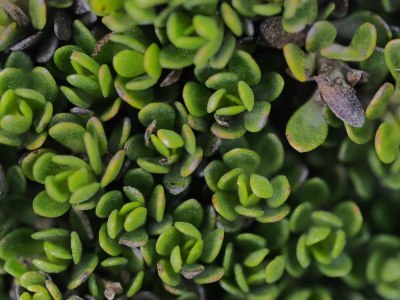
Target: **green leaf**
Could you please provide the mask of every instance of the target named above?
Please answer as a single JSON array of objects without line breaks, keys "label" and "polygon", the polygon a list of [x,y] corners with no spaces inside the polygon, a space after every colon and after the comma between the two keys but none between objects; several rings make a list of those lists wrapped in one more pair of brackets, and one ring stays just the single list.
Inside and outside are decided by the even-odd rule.
[{"label": "green leaf", "polygon": [[324,211],[316,211],[312,212],[311,217],[313,221],[316,225],[327,226],[335,228],[340,228],[344,225],[343,224],[340,218],[339,218],[334,214],[330,212]]},{"label": "green leaf", "polygon": [[258,168],[261,159],[259,155],[255,152],[251,150],[243,148],[236,148],[226,152],[223,156],[223,160],[226,165],[231,169],[240,168],[244,170],[248,173],[251,173]]},{"label": "green leaf", "polygon": [[245,266],[250,267],[254,267],[258,266],[262,262],[269,252],[269,249],[265,248],[264,249],[260,249],[252,252],[245,258],[244,262],[243,262]]},{"label": "green leaf", "polygon": [[49,135],[58,142],[68,148],[77,153],[85,151],[84,139],[85,129],[78,124],[70,122],[61,122],[49,128]]},{"label": "green leaf", "polygon": [[33,201],[33,209],[35,213],[39,215],[44,217],[53,218],[58,217],[63,215],[69,210],[70,206],[69,202],[61,203],[50,198],[46,191],[43,191],[36,195],[36,196]]},{"label": "green leaf", "polygon": [[144,54],[143,61],[143,66],[146,72],[153,78],[158,79],[161,75],[162,70],[161,66],[159,62],[159,55],[160,51],[158,46],[156,45],[158,44],[152,43],[146,50]]},{"label": "green leaf", "polygon": [[234,277],[236,282],[239,287],[243,292],[247,293],[249,292],[249,288],[248,284],[246,280],[246,275],[245,277],[244,271],[242,267],[239,263],[236,263],[234,266]]},{"label": "green leaf", "polygon": [[195,277],[194,281],[198,284],[207,284],[219,281],[223,276],[225,272],[223,268],[211,265],[205,267],[204,271]]},{"label": "green leaf", "polygon": [[189,82],[185,84],[182,94],[183,99],[186,106],[190,114],[196,117],[201,117],[207,115],[207,106],[208,100],[211,96],[211,92],[206,88],[202,85],[195,82]]},{"label": "green leaf", "polygon": [[305,26],[314,22],[318,15],[318,2],[315,0],[308,0],[300,1],[294,0],[296,1],[285,1],[282,25],[286,32],[295,33],[299,32],[305,28]]},{"label": "green leaf", "polygon": [[308,238],[306,234],[302,234],[304,235],[301,235],[297,242],[296,249],[296,256],[299,264],[304,268],[308,268],[311,262],[311,255],[309,251],[309,249],[307,245],[307,238]]},{"label": "green leaf", "polygon": [[269,223],[278,222],[285,218],[290,212],[290,207],[287,205],[283,205],[277,208],[272,208],[264,209],[264,215],[260,217],[257,217],[256,220],[261,223]]},{"label": "green leaf", "polygon": [[307,229],[311,223],[310,221],[312,210],[312,205],[308,202],[304,202],[297,206],[296,208],[293,212],[291,216],[289,225],[292,232],[301,232]]},{"label": "green leaf", "polygon": [[331,228],[330,228],[326,226],[312,226],[307,235],[306,244],[308,246],[310,246],[318,243],[326,238],[327,238],[331,231]]},{"label": "green leaf", "polygon": [[243,174],[243,169],[239,168],[236,168],[229,171],[222,176],[219,180],[217,184],[217,186],[219,190],[228,191],[234,191],[236,190],[237,180],[240,175]]},{"label": "green leaf", "polygon": [[139,207],[130,212],[126,218],[124,224],[124,229],[129,232],[134,230],[144,225],[146,221],[147,215],[147,209],[143,207]]},{"label": "green leaf", "polygon": [[203,220],[204,215],[203,211],[203,207],[201,205],[197,200],[193,199],[190,199],[183,202],[176,207],[173,213],[174,220],[178,222],[187,222],[192,224],[197,228],[199,228]]},{"label": "green leaf", "polygon": [[182,268],[182,259],[180,249],[181,248],[177,245],[172,251],[170,257],[170,262],[172,267],[176,273],[180,272]]},{"label": "green leaf", "polygon": [[0,259],[6,260],[17,257],[30,257],[37,254],[41,252],[42,243],[31,238],[33,231],[32,229],[26,228],[21,227],[12,231],[3,237],[0,241]]},{"label": "green leaf", "polygon": [[257,197],[264,198],[270,198],[273,194],[273,188],[269,180],[266,178],[262,176],[256,174],[252,174],[250,177],[250,186],[253,192]]},{"label": "green leaf", "polygon": [[235,210],[236,202],[234,198],[233,198],[231,194],[223,192],[218,192],[213,195],[212,200],[213,205],[215,209],[221,216],[230,221],[234,221],[237,217],[237,213]]},{"label": "green leaf", "polygon": [[285,59],[291,72],[296,79],[302,82],[306,81],[311,73],[313,68],[312,57],[307,56],[302,50],[301,48],[294,44],[289,43],[284,46],[283,51]]},{"label": "green leaf", "polygon": [[46,253],[49,254],[54,257],[67,260],[73,259],[70,251],[66,248],[53,242],[49,241],[45,241],[43,245],[43,247]]},{"label": "green leaf", "polygon": [[195,152],[192,154],[185,154],[184,158],[183,159],[180,171],[180,175],[184,177],[190,176],[197,168],[198,167],[202,160],[203,154],[203,149],[200,147],[196,147]]},{"label": "green leaf", "polygon": [[311,52],[315,52],[320,50],[328,46],[333,43],[336,37],[337,31],[334,25],[328,21],[319,21],[315,23],[310,29],[307,34],[306,45],[306,49]]},{"label": "green leaf", "polygon": [[[197,240],[193,246],[190,250],[187,256],[186,261],[186,265],[190,265],[193,264],[201,257],[204,246],[204,241],[202,240]],[[183,271],[185,268],[182,270]]]},{"label": "green leaf", "polygon": [[118,75],[129,78],[135,77],[144,73],[145,71],[143,64],[144,58],[143,54],[132,50],[123,50],[113,57],[113,66]]},{"label": "green leaf", "polygon": [[342,254],[331,262],[329,265],[319,264],[317,265],[320,272],[329,277],[343,277],[347,275],[351,271],[352,267],[352,261],[350,257],[346,254]]},{"label": "green leaf", "polygon": [[299,152],[308,152],[320,146],[326,140],[328,132],[328,125],[324,117],[323,118],[321,107],[314,100],[310,100],[299,108],[292,116],[287,124],[286,131],[286,136],[291,146]]},{"label": "green leaf", "polygon": [[144,271],[139,271],[133,279],[131,284],[128,289],[127,294],[128,297],[132,297],[138,292],[139,292],[143,283],[144,278],[145,274]]},{"label": "green leaf", "polygon": [[244,126],[247,131],[252,132],[258,132],[260,131],[266,126],[271,109],[271,105],[269,102],[263,101],[258,101],[260,102],[255,102],[254,107],[252,110],[244,113]]},{"label": "green leaf", "polygon": [[141,247],[147,244],[149,237],[145,230],[141,228],[134,231],[123,233],[119,239],[119,244],[127,246],[133,248]]},{"label": "green leaf", "polygon": [[60,273],[66,270],[68,266],[67,263],[59,264],[52,263],[44,260],[38,259],[33,259],[32,262],[33,265],[38,269],[44,272],[49,273]]},{"label": "green leaf", "polygon": [[172,129],[174,125],[175,121],[175,112],[173,108],[169,104],[160,102],[153,102],[143,107],[139,112],[138,117],[140,122],[143,126],[148,127],[155,119],[157,122],[157,128],[162,129]]},{"label": "green leaf", "polygon": [[157,222],[161,222],[164,216],[164,214],[166,203],[165,194],[164,189],[162,185],[157,185],[153,190],[150,197],[148,207],[149,213]]},{"label": "green leaf", "polygon": [[286,176],[282,175],[281,175],[274,177],[271,181],[271,182],[273,193],[272,197],[269,198],[267,202],[270,207],[275,208],[281,206],[288,199],[291,190],[289,182]]},{"label": "green leaf", "polygon": [[279,280],[282,276],[284,272],[286,264],[285,261],[285,257],[283,255],[275,257],[271,262],[269,262],[266,268],[265,273],[266,282],[269,284],[273,283]]},{"label": "green leaf", "polygon": [[[122,248],[118,241],[113,239],[108,235],[107,228],[107,224],[105,223],[100,227],[98,239],[99,239],[99,244],[102,249],[108,254],[112,256],[117,256],[121,254]],[[81,263],[84,262],[82,258]]]},{"label": "green leaf", "polygon": [[397,83],[400,79],[400,57],[399,53],[400,47],[400,39],[396,39],[391,41],[385,46],[385,50],[384,52],[386,64],[389,70],[393,77],[396,81]]},{"label": "green leaf", "polygon": [[243,31],[243,27],[239,16],[231,6],[227,3],[222,3],[221,8],[221,16],[224,22],[229,29],[237,36],[241,36]]},{"label": "green leaf", "polygon": [[119,150],[111,159],[107,166],[105,171],[101,180],[101,187],[105,187],[111,183],[118,175],[121,170],[125,157],[125,151],[123,150]]},{"label": "green leaf", "polygon": [[363,221],[363,217],[359,208],[354,202],[350,201],[346,201],[341,203],[335,207],[334,212],[343,222],[343,228],[347,236],[352,237],[356,235],[361,229]]},{"label": "green leaf", "polygon": [[175,222],[174,227],[183,234],[192,238],[194,238],[198,240],[202,239],[202,236],[199,230],[194,226],[190,223],[184,222]]},{"label": "green leaf", "polygon": [[161,259],[157,264],[157,271],[160,278],[165,284],[172,286],[176,286],[180,283],[181,279],[179,273],[175,273],[170,263],[170,262],[165,259]]},{"label": "green leaf", "polygon": [[241,100],[243,104],[246,108],[248,111],[252,111],[252,110],[254,106],[254,95],[252,90],[249,85],[245,82],[243,81],[239,81],[238,84],[238,93]]},{"label": "green leaf", "polygon": [[96,182],[91,184],[83,186],[79,188],[71,195],[70,200],[69,200],[71,204],[76,204],[90,200],[99,190],[101,186],[100,185],[100,184]]},{"label": "green leaf", "polygon": [[189,50],[181,49],[177,48],[172,45],[168,45],[161,50],[159,60],[160,58],[160,63],[163,68],[170,69],[178,69],[183,68],[189,66],[193,64],[194,57],[196,53],[194,50]]},{"label": "green leaf", "polygon": [[362,126],[363,127],[354,127],[346,123],[345,124],[346,131],[348,136],[351,140],[357,144],[361,144],[360,145],[368,143],[372,138],[373,137],[374,129],[373,123],[366,120]]},{"label": "green leaf", "polygon": [[175,246],[180,244],[182,239],[182,235],[174,226],[170,227],[161,234],[158,238],[156,244],[156,250],[158,254],[163,255],[170,255]]},{"label": "green leaf", "polygon": [[321,50],[321,54],[325,57],[344,61],[353,61],[357,62],[362,61],[366,59],[371,56],[375,48],[377,40],[377,32],[375,26],[369,22],[363,24],[358,28],[353,37],[349,46],[347,47],[336,44],[326,47]]},{"label": "green leaf", "polygon": [[72,290],[75,289],[88,279],[95,269],[98,263],[98,259],[97,255],[93,254],[89,254],[82,258],[81,263],[76,266],[71,276],[71,278],[68,283],[68,289]]},{"label": "green leaf", "polygon": [[379,127],[376,133],[375,138],[375,149],[378,156],[381,161],[387,164],[393,162],[396,158],[399,152],[400,140],[398,134],[398,128],[392,123],[387,122],[383,122]]},{"label": "green leaf", "polygon": [[386,82],[378,90],[369,104],[366,111],[366,115],[367,119],[372,120],[378,119],[382,117],[385,113],[390,101],[394,91],[394,87],[391,83],[387,82]]},{"label": "green leaf", "polygon": [[81,261],[82,255],[82,243],[77,232],[73,231],[72,233],[71,231],[71,236],[70,240],[72,257],[75,264],[77,264]]},{"label": "green leaf", "polygon": [[171,130],[163,129],[158,129],[157,134],[158,138],[162,141],[167,148],[172,149],[183,147],[184,143],[184,141],[180,135]]},{"label": "green leaf", "polygon": [[259,67],[257,63],[250,54],[244,51],[240,50],[236,50],[231,59],[228,65],[229,71],[234,73],[238,75],[238,79],[246,82],[249,86],[253,86],[260,82],[261,78],[261,72]]},{"label": "green leaf", "polygon": [[204,247],[203,252],[201,256],[201,258],[204,262],[209,263],[213,262],[217,257],[221,250],[224,238],[224,231],[221,229],[216,229],[207,234],[204,240]]},{"label": "green leaf", "polygon": [[76,19],[73,23],[74,36],[74,40],[76,44],[77,45],[83,49],[84,49],[86,53],[92,53],[95,48],[96,44],[96,40],[89,29],[80,21]]}]

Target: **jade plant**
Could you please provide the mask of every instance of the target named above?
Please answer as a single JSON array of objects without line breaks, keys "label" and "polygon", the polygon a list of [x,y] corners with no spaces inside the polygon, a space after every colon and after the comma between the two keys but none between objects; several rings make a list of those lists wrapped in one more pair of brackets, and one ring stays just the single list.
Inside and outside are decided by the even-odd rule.
[{"label": "jade plant", "polygon": [[259,299],[292,300],[373,299],[396,300],[400,298],[400,241],[397,221],[400,214],[400,119],[399,115],[400,47],[399,1],[322,0],[0,0],[0,299],[26,300],[135,299]]}]

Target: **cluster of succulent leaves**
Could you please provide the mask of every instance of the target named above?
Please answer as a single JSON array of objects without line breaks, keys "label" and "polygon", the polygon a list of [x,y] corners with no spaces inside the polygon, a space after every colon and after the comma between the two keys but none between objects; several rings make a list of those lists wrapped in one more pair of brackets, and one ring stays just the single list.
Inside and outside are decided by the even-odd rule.
[{"label": "cluster of succulent leaves", "polygon": [[400,240],[397,222],[400,212],[400,116],[399,112],[400,66],[400,0],[322,0],[0,0],[0,288],[0,299],[36,300],[87,299],[240,299],[327,300],[400,299]]}]

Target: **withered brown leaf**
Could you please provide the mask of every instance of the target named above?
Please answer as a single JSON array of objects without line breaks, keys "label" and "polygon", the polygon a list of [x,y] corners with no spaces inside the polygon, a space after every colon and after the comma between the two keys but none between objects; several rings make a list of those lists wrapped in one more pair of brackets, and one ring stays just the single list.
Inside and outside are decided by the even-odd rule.
[{"label": "withered brown leaf", "polygon": [[30,20],[29,18],[21,8],[16,4],[9,0],[0,0],[0,7],[15,21],[18,25],[25,26],[29,24]]},{"label": "withered brown leaf", "polygon": [[164,87],[169,86],[179,81],[180,78],[182,74],[182,69],[176,69],[168,73],[168,74],[163,80],[160,84],[160,87]]},{"label": "withered brown leaf", "polygon": [[58,11],[54,19],[54,32],[58,39],[63,40],[69,40],[72,36],[72,30],[71,28],[72,24],[72,20],[70,16],[64,11]]},{"label": "withered brown leaf", "polygon": [[37,43],[41,37],[43,33],[42,31],[39,31],[29,36],[16,43],[10,47],[10,50],[13,51],[18,51],[26,49]]},{"label": "withered brown leaf", "polygon": [[304,46],[306,37],[306,30],[296,33],[289,33],[284,30],[282,24],[282,17],[274,16],[276,17],[269,17],[263,21],[260,25],[260,36],[258,40],[258,43],[265,46],[278,49],[282,49],[285,45],[289,43],[293,43],[301,47]]},{"label": "withered brown leaf", "polygon": [[344,80],[344,78],[334,73],[324,73],[314,77],[314,78],[318,85],[322,98],[335,115],[346,123],[354,127],[362,127],[365,121],[365,114],[361,103],[356,95],[356,90]]}]

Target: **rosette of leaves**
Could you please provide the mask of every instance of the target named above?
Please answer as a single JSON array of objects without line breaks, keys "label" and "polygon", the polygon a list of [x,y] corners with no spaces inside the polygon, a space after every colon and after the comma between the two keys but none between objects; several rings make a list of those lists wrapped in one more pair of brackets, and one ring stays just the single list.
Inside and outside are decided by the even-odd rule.
[{"label": "rosette of leaves", "polygon": [[241,299],[251,298],[260,299],[277,299],[282,291],[277,283],[281,278],[285,271],[285,257],[282,255],[271,255],[267,241],[264,237],[254,233],[242,232],[235,237],[226,245],[223,258],[223,265],[225,272],[224,278],[220,281],[220,286],[230,294]]},{"label": "rosette of leaves", "polygon": [[73,87],[62,86],[61,90],[71,103],[81,108],[94,110],[99,115],[102,121],[107,121],[114,117],[120,109],[123,101],[134,108],[141,109],[155,98],[153,87],[161,76],[162,69],[159,60],[159,46],[155,43],[150,44],[144,32],[138,26],[130,31],[120,34],[107,34],[97,42],[90,32],[84,33],[91,37],[95,44],[78,44],[80,48],[70,45],[59,48],[55,54],[54,61],[59,69],[68,74],[67,80]]},{"label": "rosette of leaves", "polygon": [[205,178],[207,185],[214,193],[212,197],[213,206],[220,216],[227,221],[234,222],[244,218],[251,218],[262,223],[270,223],[279,221],[286,217],[290,211],[290,207],[284,203],[288,199],[290,192],[290,186],[287,178],[283,175],[275,176],[271,181],[259,173],[262,169],[260,154],[252,150],[244,148],[235,148],[226,152],[222,157],[222,161],[216,160],[210,162],[204,170]]},{"label": "rosette of leaves", "polygon": [[[168,8],[163,7],[163,13],[157,15],[156,10],[161,8],[163,4],[167,4],[167,1],[161,1],[143,2],[134,0],[120,1],[114,4],[107,1],[99,0],[91,1],[91,6],[93,10],[101,15],[105,15],[102,22],[114,32],[127,32],[138,24],[155,23],[157,37],[162,44],[171,43],[160,50],[160,63],[162,67],[172,69],[177,69],[194,64],[201,64],[206,62],[211,58],[217,55],[218,50],[222,49],[224,34],[224,27],[222,22],[217,17],[207,15],[212,14],[213,16],[217,5],[217,1],[212,1],[206,4],[199,5],[195,2],[186,4],[182,3],[170,4]],[[177,10],[181,6],[186,10],[190,10],[190,12],[182,11]],[[186,30],[189,26],[190,30]]]},{"label": "rosette of leaves", "polygon": [[22,146],[30,150],[38,149],[45,141],[47,137],[47,133],[46,128],[52,117],[53,113],[53,102],[57,99],[58,88],[54,79],[48,70],[42,67],[37,67],[33,68],[32,62],[28,56],[21,52],[15,52],[8,57],[5,67],[0,73],[0,143],[6,145],[16,147]]},{"label": "rosette of leaves", "polygon": [[117,95],[113,86],[113,76],[109,67],[106,63],[101,65],[94,59],[83,52],[78,51],[79,48],[74,48],[77,46],[64,46],[64,48],[59,48],[56,53],[55,58],[56,66],[65,68],[62,66],[64,55],[69,55],[68,52],[73,51],[70,55],[70,61],[68,63],[76,73],[68,75],[66,79],[73,87],[61,86],[60,89],[69,102],[81,109],[90,109],[89,111],[98,114],[101,121],[107,121],[113,118],[118,112],[121,106],[122,100]]},{"label": "rosette of leaves", "polygon": [[[45,190],[37,194],[33,202],[33,209],[37,215],[53,218],[65,214],[72,205],[77,210],[89,210],[95,207],[106,187],[117,177],[123,165],[125,154],[124,150],[115,151],[115,155],[109,155],[104,163],[103,159],[107,152],[108,142],[101,122],[97,118],[93,117],[88,120],[85,127],[72,115],[65,114],[54,117],[48,134],[56,141],[78,155],[60,155],[47,148],[42,148],[27,155],[22,161],[22,169],[26,177],[45,186]],[[79,158],[80,153],[85,159]]]},{"label": "rosette of leaves", "polygon": [[273,72],[269,72],[262,74],[257,63],[249,53],[241,50],[235,50],[225,69],[218,69],[209,64],[194,68],[196,77],[202,84],[191,81],[187,82],[183,90],[183,99],[190,115],[195,117],[204,119],[211,113],[214,117],[214,122],[211,126],[211,130],[213,134],[222,139],[235,139],[241,137],[247,132],[259,132],[266,126],[271,108],[271,102],[278,98],[284,86],[283,78],[277,73]]},{"label": "rosette of leaves", "polygon": [[[160,224],[164,223],[164,225],[150,226],[149,231],[154,237],[150,238],[140,249],[146,264],[157,269],[158,274],[162,281],[165,289],[171,293],[177,295],[190,292],[190,283],[182,279],[192,280],[198,284],[207,284],[215,282],[221,279],[224,274],[224,269],[216,264],[216,260],[222,250],[224,235],[224,230],[215,228],[215,213],[211,207],[208,211],[203,209],[200,203],[194,199],[190,199],[180,203],[173,211],[171,216],[165,215]],[[161,220],[160,215],[151,214],[156,221]],[[154,197],[154,191],[150,200],[151,202]],[[149,207],[155,207],[154,204]]]},{"label": "rosette of leaves", "polygon": [[[125,197],[130,201],[126,202],[124,199],[123,193],[117,190],[113,190],[104,194],[99,201],[96,207],[96,214],[99,218],[108,219],[102,225],[99,232],[99,240],[100,246],[109,256],[119,256],[124,250],[124,245],[133,248],[137,248],[146,244],[149,238],[145,226],[151,222],[147,219],[151,216],[153,221],[157,223],[160,228],[171,225],[172,222],[170,216],[164,217],[166,202],[163,185],[159,185],[154,188],[151,193],[143,188],[153,188],[154,182],[152,175],[149,173],[140,169],[131,169],[124,178],[124,183],[130,183],[133,185],[127,185],[123,187]],[[153,225],[158,228],[157,224]]]},{"label": "rosette of leaves", "polygon": [[146,128],[144,134],[135,134],[127,140],[124,146],[128,158],[133,161],[143,169],[153,174],[163,174],[163,182],[165,187],[169,193],[176,195],[181,193],[187,189],[191,181],[191,176],[195,171],[201,162],[203,155],[203,150],[202,146],[198,145],[198,139],[192,126],[197,130],[196,123],[192,124],[188,118],[187,110],[181,105],[177,104],[175,108],[169,104],[161,102],[154,102],[147,105],[140,110],[138,116],[140,123]]},{"label": "rosette of leaves", "polygon": [[64,271],[72,265],[74,265],[72,271],[68,277],[67,285],[70,290],[75,289],[87,280],[96,267],[98,262],[98,257],[94,254],[83,254],[82,243],[77,232],[58,228],[50,228],[35,232],[28,228],[20,228],[14,230],[8,234],[1,240],[0,251],[2,257],[5,261],[4,267],[5,271],[14,277],[18,283],[19,288],[17,294],[21,299],[63,299],[63,295],[53,279],[59,279],[58,274],[64,274]]},{"label": "rosette of leaves", "polygon": [[[368,71],[367,67],[374,59],[375,47],[377,43],[377,28],[370,22],[361,23],[355,31],[348,46],[339,45],[334,43],[337,33],[335,26],[328,21],[320,21],[315,23],[308,32],[305,43],[306,53],[298,46],[292,43],[285,45],[283,49],[286,61],[293,77],[302,82],[312,80],[316,81],[318,88],[313,96],[293,114],[287,125],[286,134],[290,144],[299,152],[309,152],[324,143],[327,137],[329,126],[340,127],[341,123],[338,119],[344,122],[345,128],[349,138],[359,144],[366,143],[371,139],[373,127],[370,121],[365,121],[365,110],[354,87],[358,83],[368,81],[368,74],[362,70],[350,68],[346,62],[358,62],[360,68]],[[318,69],[317,75],[312,75],[317,67]]]},{"label": "rosette of leaves", "polygon": [[400,241],[397,236],[383,234],[375,236],[371,243],[371,252],[368,257],[366,272],[366,276],[369,283],[375,286],[375,288],[378,294],[385,299],[394,299],[398,298],[400,294],[399,283],[400,278],[398,272],[399,259],[398,255],[400,247]]},{"label": "rosette of leaves", "polygon": [[[352,201],[344,201],[337,204],[331,211],[321,210],[317,202],[305,202],[296,207],[290,217],[290,228],[293,233],[300,235],[295,243],[288,246],[287,250],[288,262],[288,271],[291,275],[296,277],[302,275],[306,269],[313,265],[324,275],[330,277],[342,277],[348,275],[352,268],[352,259],[346,252],[346,248],[361,230],[363,218],[357,205]],[[322,181],[312,179],[305,183],[300,191],[302,198],[311,197],[313,192],[321,188]]]}]

